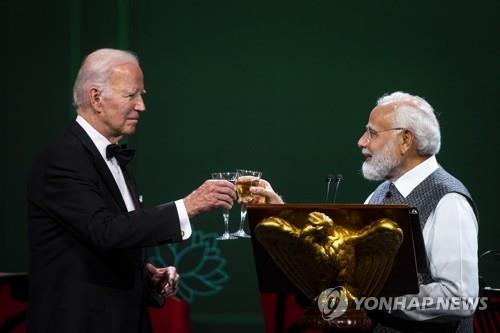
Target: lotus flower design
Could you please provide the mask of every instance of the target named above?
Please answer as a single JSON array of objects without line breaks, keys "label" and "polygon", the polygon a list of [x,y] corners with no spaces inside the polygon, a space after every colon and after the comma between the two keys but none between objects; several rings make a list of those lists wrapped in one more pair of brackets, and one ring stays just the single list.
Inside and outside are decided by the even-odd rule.
[{"label": "lotus flower design", "polygon": [[178,296],[188,302],[192,302],[196,296],[210,296],[216,294],[222,290],[224,283],[230,278],[225,270],[226,260],[222,255],[216,239],[217,233],[207,233],[193,230],[192,236],[187,242],[172,244],[162,247],[156,247],[153,254],[149,256],[148,261],[160,267],[175,266],[181,276],[179,287]]}]

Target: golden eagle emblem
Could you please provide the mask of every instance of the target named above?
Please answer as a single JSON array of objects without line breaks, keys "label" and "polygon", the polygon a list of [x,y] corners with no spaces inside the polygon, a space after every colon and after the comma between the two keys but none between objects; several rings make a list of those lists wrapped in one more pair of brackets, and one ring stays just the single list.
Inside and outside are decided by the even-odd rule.
[{"label": "golden eagle emblem", "polygon": [[403,233],[395,221],[385,218],[381,218],[361,228],[355,229],[337,224],[328,216],[319,212],[312,212],[307,217],[307,221],[298,227],[279,217],[271,217],[263,219],[255,228],[254,234],[278,266],[288,277],[309,299],[313,300],[325,289],[341,285],[346,289],[349,298],[365,296],[376,296],[381,291],[390,272],[394,258],[403,240]]}]

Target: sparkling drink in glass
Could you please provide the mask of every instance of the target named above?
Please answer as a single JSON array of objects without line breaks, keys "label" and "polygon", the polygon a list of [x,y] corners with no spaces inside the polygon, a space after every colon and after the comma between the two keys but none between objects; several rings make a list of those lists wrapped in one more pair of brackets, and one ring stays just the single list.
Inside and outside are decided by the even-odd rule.
[{"label": "sparkling drink in glass", "polygon": [[245,231],[245,224],[247,212],[246,205],[253,200],[253,195],[250,191],[250,187],[254,186],[258,186],[262,172],[258,171],[248,170],[242,169],[238,169],[236,173],[237,173],[236,187],[238,196],[242,201],[241,206],[240,217],[241,217],[239,230],[231,234],[231,235],[243,238],[248,238],[252,237]]}]

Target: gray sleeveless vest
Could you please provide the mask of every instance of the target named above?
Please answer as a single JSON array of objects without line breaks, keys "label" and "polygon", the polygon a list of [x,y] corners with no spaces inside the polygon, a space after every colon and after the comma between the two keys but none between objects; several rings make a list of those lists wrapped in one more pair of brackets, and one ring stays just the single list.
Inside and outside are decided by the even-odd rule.
[{"label": "gray sleeveless vest", "polygon": [[405,198],[399,192],[392,182],[386,181],[379,185],[370,199],[369,204],[407,204],[418,209],[420,221],[422,229],[431,213],[436,207],[443,196],[449,193],[456,193],[460,194],[466,198],[473,209],[477,219],[479,219],[477,209],[468,190],[460,181],[440,167],[430,175],[423,181]]},{"label": "gray sleeveless vest", "polygon": [[[400,193],[392,182],[386,181],[379,185],[369,200],[369,204],[405,204],[418,209],[421,228],[423,229],[428,218],[443,196],[449,193],[457,193],[465,197],[473,209],[477,219],[479,220],[478,212],[476,207],[469,192],[466,188],[460,181],[440,167],[430,175],[423,181],[405,198]],[[466,318],[448,326],[442,327],[437,323],[435,328],[430,324],[431,329],[437,329],[442,332],[459,332],[461,333],[472,332],[472,318]],[[391,328],[391,320],[381,325],[380,323],[374,328],[374,332],[401,332],[397,329]],[[419,276],[420,283],[432,283],[432,276]],[[411,326],[412,322],[407,322],[406,325]],[[394,318],[394,324],[399,320]]]}]

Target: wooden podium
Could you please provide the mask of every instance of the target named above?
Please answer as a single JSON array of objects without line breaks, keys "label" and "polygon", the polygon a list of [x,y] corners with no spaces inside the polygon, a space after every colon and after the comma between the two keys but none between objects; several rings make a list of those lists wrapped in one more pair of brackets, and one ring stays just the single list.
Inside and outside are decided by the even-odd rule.
[{"label": "wooden podium", "polygon": [[[427,259],[417,211],[405,205],[355,205],[287,204],[285,205],[248,205],[248,214],[250,229],[253,235],[256,225],[266,218],[273,217],[291,217],[287,221],[299,228],[306,223],[308,214],[312,212],[324,213],[332,219],[335,224],[355,229],[361,229],[377,219],[386,218],[396,222],[403,233],[403,241],[394,259],[391,271],[382,290],[379,295],[355,295],[359,297],[366,296],[395,296],[419,293],[418,272],[428,273]],[[264,313],[266,332],[294,332],[293,324],[301,318],[301,311],[295,307],[303,308],[315,306],[294,284],[278,266],[257,238],[252,235],[252,242],[259,286]],[[296,305],[290,306],[290,297],[295,298]]]}]

